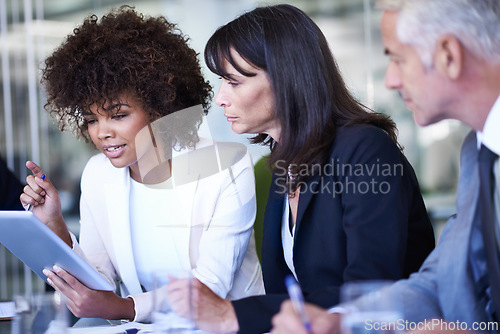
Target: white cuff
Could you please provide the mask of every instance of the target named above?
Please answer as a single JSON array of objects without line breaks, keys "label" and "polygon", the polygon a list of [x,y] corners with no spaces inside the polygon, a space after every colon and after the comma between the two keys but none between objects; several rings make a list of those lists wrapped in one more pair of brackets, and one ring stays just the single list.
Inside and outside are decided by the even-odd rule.
[{"label": "white cuff", "polygon": [[348,309],[344,307],[340,306],[335,306],[333,307],[332,307],[327,310],[329,314],[330,313],[335,313],[344,314],[348,312]]}]

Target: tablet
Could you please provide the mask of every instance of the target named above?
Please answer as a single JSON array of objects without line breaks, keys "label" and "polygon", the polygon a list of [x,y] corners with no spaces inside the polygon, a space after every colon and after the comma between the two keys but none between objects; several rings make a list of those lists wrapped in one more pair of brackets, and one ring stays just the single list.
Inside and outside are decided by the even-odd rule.
[{"label": "tablet", "polygon": [[46,281],[47,277],[41,272],[45,268],[52,268],[55,264],[67,271],[88,287],[95,290],[105,290],[109,291],[113,290],[111,284],[77,254],[48,227],[43,223],[30,211],[0,211],[0,243],[2,244],[40,277]]}]

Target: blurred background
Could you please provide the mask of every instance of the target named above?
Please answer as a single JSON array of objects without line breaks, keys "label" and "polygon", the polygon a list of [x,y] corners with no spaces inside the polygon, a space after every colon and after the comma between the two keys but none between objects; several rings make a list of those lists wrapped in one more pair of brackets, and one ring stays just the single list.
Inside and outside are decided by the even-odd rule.
[{"label": "blurred background", "polygon": [[[387,90],[384,85],[384,75],[388,59],[384,55],[379,28],[380,14],[374,7],[372,0],[305,0],[283,1],[219,0],[137,0],[132,2],[112,0],[0,0],[0,154],[8,166],[23,183],[28,171],[25,167],[25,160],[33,160],[41,166],[60,192],[64,215],[73,231],[78,232],[79,179],[86,162],[90,156],[97,153],[92,146],[76,139],[69,133],[61,133],[43,108],[45,96],[39,84],[40,70],[44,60],[84,18],[92,14],[103,16],[108,10],[125,4],[133,6],[145,15],[164,15],[190,37],[190,46],[202,55],[205,44],[215,29],[256,6],[286,3],[295,5],[310,15],[323,31],[348,85],[355,96],[364,104],[378,111],[389,114],[396,121],[399,131],[399,140],[417,173],[431,218],[438,237],[444,221],[454,213],[454,197],[458,173],[460,145],[467,132],[458,122],[448,121],[424,128],[418,128],[396,92]],[[35,277],[0,245],[0,299],[7,299],[19,291],[43,289],[43,282]],[[247,145],[255,162],[269,151],[264,147],[250,146],[246,137],[233,133],[223,114],[223,109],[213,104],[207,119],[211,133],[215,140],[242,142]],[[217,92],[220,80],[207,69],[201,55],[200,60],[206,76]]]}]

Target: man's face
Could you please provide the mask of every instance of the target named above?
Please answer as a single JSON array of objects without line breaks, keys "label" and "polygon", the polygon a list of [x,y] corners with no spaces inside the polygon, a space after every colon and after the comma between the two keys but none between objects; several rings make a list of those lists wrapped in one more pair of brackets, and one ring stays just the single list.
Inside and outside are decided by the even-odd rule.
[{"label": "man's face", "polygon": [[402,43],[399,39],[397,35],[396,29],[399,12],[385,11],[382,17],[381,25],[382,37],[386,54],[390,56],[390,61],[386,71],[385,84],[387,88],[397,90],[405,101],[407,106],[414,114],[415,121],[418,125],[423,126],[435,123],[449,117],[445,114],[448,104],[446,93],[446,83],[443,76],[436,71],[434,67],[426,69],[421,61],[419,56],[416,51],[411,45]]}]

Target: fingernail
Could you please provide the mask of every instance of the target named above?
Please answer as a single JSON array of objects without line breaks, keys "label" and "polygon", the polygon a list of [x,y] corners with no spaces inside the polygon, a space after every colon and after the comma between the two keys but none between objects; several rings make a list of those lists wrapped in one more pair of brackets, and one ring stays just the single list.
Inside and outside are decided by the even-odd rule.
[{"label": "fingernail", "polygon": [[51,279],[49,278],[47,278],[47,283],[52,286],[54,285]]},{"label": "fingernail", "polygon": [[57,266],[59,265],[54,265],[53,268],[55,272],[60,272],[62,270],[61,267]]},{"label": "fingernail", "polygon": [[44,275],[48,276],[50,272],[48,269],[43,269],[42,271]]},{"label": "fingernail", "polygon": [[44,173],[41,177],[42,181],[43,180],[47,177],[46,176]]}]

